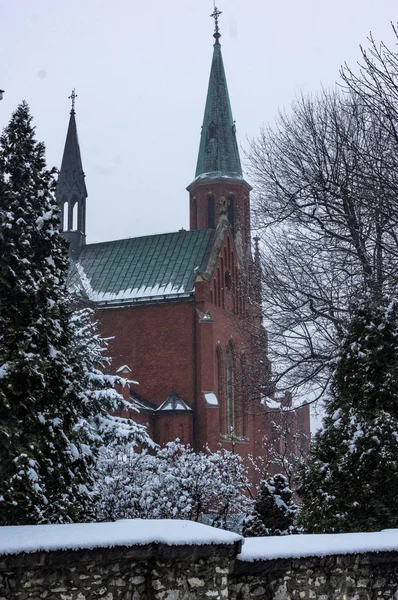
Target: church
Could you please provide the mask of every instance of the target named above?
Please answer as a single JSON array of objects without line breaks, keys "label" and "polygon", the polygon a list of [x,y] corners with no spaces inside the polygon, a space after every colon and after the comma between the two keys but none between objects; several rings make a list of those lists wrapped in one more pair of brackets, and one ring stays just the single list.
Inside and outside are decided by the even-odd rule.
[{"label": "church", "polygon": [[112,371],[131,381],[123,392],[134,407],[130,417],[147,427],[152,438],[161,445],[177,438],[199,451],[204,447],[233,449],[243,456],[252,455],[269,459],[269,444],[280,444],[275,424],[281,421],[282,408],[288,409],[290,442],[293,447],[299,435],[308,448],[310,427],[308,406],[292,409],[289,395],[278,399],[271,385],[271,367],[267,354],[267,334],[262,324],[261,305],[261,268],[257,237],[252,248],[250,208],[250,185],[243,176],[220,44],[219,11],[215,9],[214,47],[195,176],[187,187],[190,212],[189,230],[90,244],[86,244],[86,206],[87,192],[77,132],[73,92],[70,119],[56,193],[65,238],[70,242],[71,264],[70,289],[96,308],[102,335],[110,339],[109,352],[112,359]]}]

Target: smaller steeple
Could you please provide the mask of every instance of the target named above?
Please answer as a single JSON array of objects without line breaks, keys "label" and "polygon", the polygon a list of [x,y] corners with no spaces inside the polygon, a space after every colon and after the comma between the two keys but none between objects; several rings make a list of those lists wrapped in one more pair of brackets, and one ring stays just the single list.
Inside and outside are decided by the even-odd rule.
[{"label": "smaller steeple", "polygon": [[70,254],[72,258],[76,259],[80,253],[81,249],[85,244],[86,232],[86,205],[87,191],[85,183],[85,175],[83,170],[77,131],[75,115],[75,101],[77,97],[74,89],[70,97],[71,107],[69,123],[61,167],[58,178],[56,190],[56,197],[61,215],[61,225],[63,236],[70,242]]}]

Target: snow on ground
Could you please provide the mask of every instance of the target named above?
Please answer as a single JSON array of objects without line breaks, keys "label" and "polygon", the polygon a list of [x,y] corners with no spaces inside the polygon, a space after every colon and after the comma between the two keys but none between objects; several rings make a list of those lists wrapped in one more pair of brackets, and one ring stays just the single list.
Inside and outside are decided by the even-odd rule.
[{"label": "snow on ground", "polygon": [[154,543],[163,543],[167,545],[193,545],[232,544],[244,538],[236,534],[201,524],[185,520],[154,520],[132,519],[118,521],[110,523],[88,523],[52,525],[10,526],[0,527],[0,555],[26,552],[30,553],[39,551],[90,549],[99,547],[132,546]]},{"label": "snow on ground", "polygon": [[398,551],[398,528],[379,532],[363,533],[329,534],[311,534],[274,537],[246,538],[242,551],[238,556],[238,560],[251,562],[258,560],[266,560],[284,558],[292,558],[363,553],[369,552]]}]

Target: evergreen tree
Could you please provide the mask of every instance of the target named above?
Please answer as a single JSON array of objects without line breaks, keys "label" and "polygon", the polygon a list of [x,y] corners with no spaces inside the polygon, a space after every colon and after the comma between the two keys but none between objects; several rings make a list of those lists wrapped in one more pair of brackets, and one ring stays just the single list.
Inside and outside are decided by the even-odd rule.
[{"label": "evergreen tree", "polygon": [[77,521],[86,519],[90,513],[92,484],[90,470],[93,459],[92,449],[82,441],[77,423],[89,417],[89,410],[83,394],[76,383],[85,380],[81,361],[73,360],[73,330],[66,286],[68,263],[66,245],[59,233],[57,211],[53,198],[54,176],[45,166],[44,145],[36,141],[27,103],[21,103],[0,139],[0,439],[0,525],[16,524]]},{"label": "evergreen tree", "polygon": [[82,378],[79,385],[86,410],[77,426],[89,445],[99,446],[110,445],[117,447],[121,444],[123,448],[127,443],[133,449],[138,446],[142,448],[155,447],[154,443],[150,438],[145,427],[134,422],[131,418],[119,416],[123,414],[131,415],[133,408],[115,388],[124,386],[126,382],[120,377],[103,373],[111,362],[106,355],[107,347],[107,341],[99,333],[94,311],[89,308],[83,308],[74,312],[70,316],[70,324],[72,331],[72,343],[70,349],[70,362],[78,362],[82,368]]},{"label": "evergreen tree", "polygon": [[259,493],[254,505],[253,509],[246,517],[243,523],[242,534],[246,537],[279,536],[297,533],[294,523],[297,511],[297,508],[293,500],[293,493],[289,487],[287,478],[281,474],[276,474],[261,481],[259,489]]},{"label": "evergreen tree", "polygon": [[299,490],[303,503],[300,520],[306,530],[312,532],[335,532],[370,531],[398,527],[398,405],[398,304],[394,301],[389,304],[385,301],[378,304],[370,302],[357,308],[342,340],[331,386],[331,396],[328,402],[322,430],[316,434],[307,462],[302,471]]}]

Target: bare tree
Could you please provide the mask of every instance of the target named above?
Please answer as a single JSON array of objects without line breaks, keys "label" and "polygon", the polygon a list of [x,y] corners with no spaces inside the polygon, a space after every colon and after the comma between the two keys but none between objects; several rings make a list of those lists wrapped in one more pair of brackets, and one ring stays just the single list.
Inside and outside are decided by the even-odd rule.
[{"label": "bare tree", "polygon": [[295,102],[290,114],[280,113],[275,126],[263,129],[258,139],[252,142],[248,158],[251,179],[255,185],[255,218],[262,240],[263,289],[262,300],[266,324],[270,335],[270,357],[273,361],[279,389],[294,389],[297,396],[299,390],[308,397],[309,390],[316,397],[320,397],[327,387],[329,374],[328,364],[335,351],[338,332],[349,313],[351,300],[359,295],[369,294],[375,296],[394,291],[397,285],[396,262],[398,255],[397,230],[398,162],[394,135],[384,123],[385,116],[374,114],[357,94],[348,90],[344,92],[324,92],[316,97],[302,97]]}]

